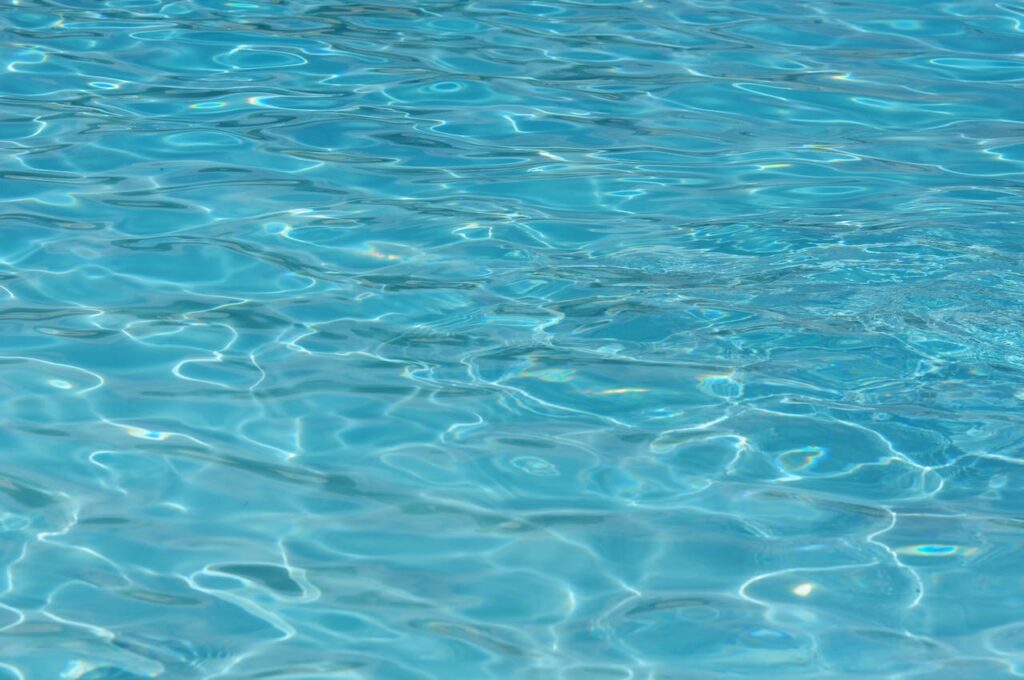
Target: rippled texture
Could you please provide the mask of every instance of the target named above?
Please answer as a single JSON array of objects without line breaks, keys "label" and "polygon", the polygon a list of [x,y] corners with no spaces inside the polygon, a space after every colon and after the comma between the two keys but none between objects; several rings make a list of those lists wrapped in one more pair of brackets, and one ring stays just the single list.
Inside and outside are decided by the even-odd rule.
[{"label": "rippled texture", "polygon": [[368,679],[997,678],[1024,676],[1024,305],[1024,58],[1024,6],[1017,2],[658,0],[631,2],[212,0],[1,0],[0,5],[0,442],[0,678],[359,678]]}]

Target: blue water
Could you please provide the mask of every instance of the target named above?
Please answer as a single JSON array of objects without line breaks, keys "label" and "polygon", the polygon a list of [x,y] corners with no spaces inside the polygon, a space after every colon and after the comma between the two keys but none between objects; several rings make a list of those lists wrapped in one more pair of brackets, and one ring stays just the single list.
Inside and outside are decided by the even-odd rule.
[{"label": "blue water", "polygon": [[542,0],[373,0],[0,0],[0,680],[164,678],[627,680],[818,678],[985,679],[1024,677],[1024,4],[1011,0]]}]

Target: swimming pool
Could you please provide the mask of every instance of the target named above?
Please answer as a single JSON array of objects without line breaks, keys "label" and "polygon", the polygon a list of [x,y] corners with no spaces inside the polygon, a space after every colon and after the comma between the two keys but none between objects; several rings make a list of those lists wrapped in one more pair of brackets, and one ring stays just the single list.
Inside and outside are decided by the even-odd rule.
[{"label": "swimming pool", "polygon": [[1024,676],[1024,306],[1024,6],[1010,1],[494,0],[356,3],[319,0],[4,0],[0,5],[0,641],[0,678],[292,678],[565,680],[763,678],[1007,678]]}]

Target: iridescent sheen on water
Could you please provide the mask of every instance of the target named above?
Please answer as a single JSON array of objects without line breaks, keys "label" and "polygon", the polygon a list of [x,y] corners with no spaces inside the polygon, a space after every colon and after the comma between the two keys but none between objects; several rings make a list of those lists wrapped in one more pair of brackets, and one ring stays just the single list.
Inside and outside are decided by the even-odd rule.
[{"label": "iridescent sheen on water", "polygon": [[655,680],[735,678],[997,679],[1024,676],[1024,87],[1024,6],[1011,0],[464,0],[0,0],[0,679],[355,678],[366,680]]}]

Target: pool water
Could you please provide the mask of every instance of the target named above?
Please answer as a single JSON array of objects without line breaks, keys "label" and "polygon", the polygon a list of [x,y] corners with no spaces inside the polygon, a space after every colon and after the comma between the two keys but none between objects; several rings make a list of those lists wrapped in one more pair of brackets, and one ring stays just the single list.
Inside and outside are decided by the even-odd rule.
[{"label": "pool water", "polygon": [[652,680],[738,678],[994,679],[1024,677],[1024,4],[1007,0],[425,0],[0,0],[0,679],[247,678],[425,680]]}]

